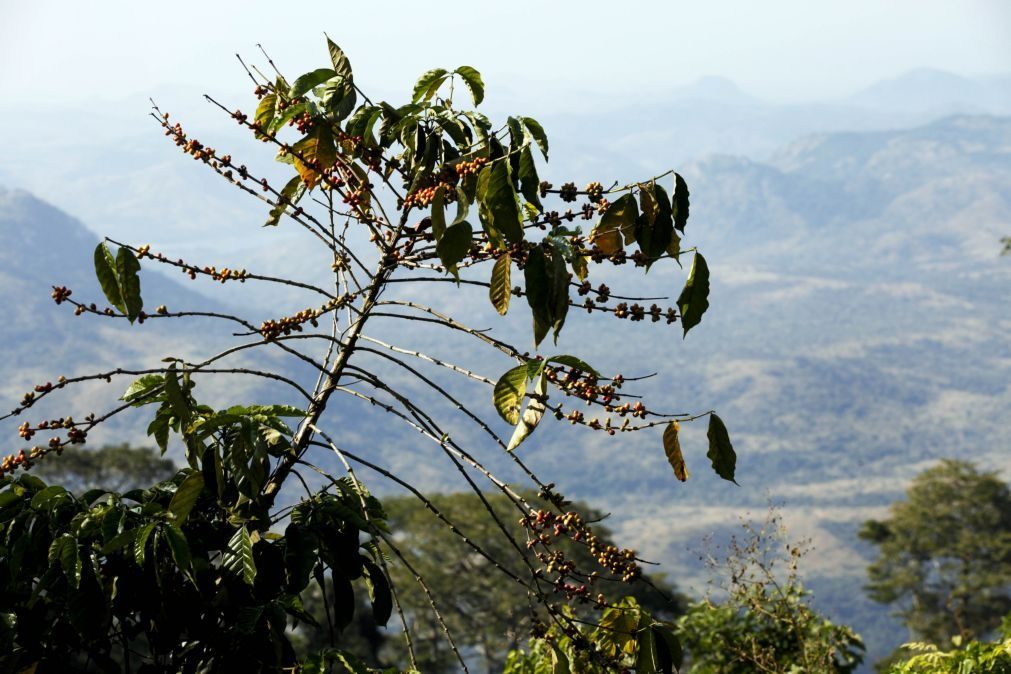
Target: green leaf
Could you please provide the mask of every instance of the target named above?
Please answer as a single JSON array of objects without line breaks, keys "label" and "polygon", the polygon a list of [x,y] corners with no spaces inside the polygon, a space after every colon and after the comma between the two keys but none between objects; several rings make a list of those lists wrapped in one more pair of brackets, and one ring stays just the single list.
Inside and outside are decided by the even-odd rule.
[{"label": "green leaf", "polygon": [[132,324],[139,315],[143,306],[141,295],[141,288],[138,273],[140,266],[139,262],[131,250],[125,247],[119,247],[116,258],[116,271],[119,283],[120,295],[126,309],[125,313]]},{"label": "green leaf", "polygon": [[588,373],[599,379],[600,375],[597,370],[584,361],[574,356],[561,354],[553,356],[546,359],[545,363],[559,363],[579,370],[585,373]]},{"label": "green leaf", "polygon": [[509,307],[512,289],[511,284],[511,270],[512,260],[509,254],[505,253],[496,260],[492,272],[489,292],[489,296],[492,304],[500,315],[505,315]]},{"label": "green leaf", "polygon": [[636,674],[657,674],[660,670],[660,663],[654,636],[653,631],[649,628],[648,624],[644,625],[643,623],[649,620],[647,616],[643,615],[640,620],[640,628],[636,634]]},{"label": "green leaf", "polygon": [[274,118],[277,101],[277,95],[272,93],[264,96],[259,103],[254,116],[254,123],[256,127],[255,137],[259,139],[266,137],[263,132],[269,130]]},{"label": "green leaf", "polygon": [[509,424],[516,425],[519,421],[521,404],[526,393],[528,370],[525,364],[506,371],[496,383],[493,393],[493,403],[500,416]]},{"label": "green leaf", "polygon": [[509,162],[497,159],[481,171],[478,182],[478,197],[482,222],[491,235],[502,235],[511,243],[522,241],[524,234],[522,226],[522,218],[518,198],[512,184]]},{"label": "green leaf", "polygon": [[456,265],[467,256],[470,249],[473,236],[473,227],[466,221],[462,221],[447,228],[441,239],[436,246],[436,252],[439,256],[442,263],[448,271],[455,272]]},{"label": "green leaf", "polygon": [[268,218],[263,226],[274,226],[278,225],[281,217],[285,211],[289,204],[293,205],[297,203],[305,193],[305,184],[299,174],[290,179],[282,189],[280,194],[283,198],[279,200],[275,206],[270,210]]},{"label": "green leaf", "polygon": [[178,568],[185,573],[190,573],[192,569],[192,554],[186,537],[182,530],[174,523],[168,521],[162,530],[171,552]]},{"label": "green leaf", "polygon": [[540,182],[534,162],[532,152],[529,145],[524,145],[520,151],[519,164],[519,170],[520,188],[525,200],[536,207],[538,211],[542,211],[543,207],[539,199],[539,186]]},{"label": "green leaf", "polygon": [[204,486],[204,476],[198,472],[194,472],[185,478],[177,489],[168,506],[168,511],[173,514],[177,523],[181,525],[186,519],[199,498]]},{"label": "green leaf", "polygon": [[675,184],[672,199],[672,210],[674,223],[674,227],[683,233],[686,224],[689,216],[689,191],[686,183],[681,175],[675,173]]},{"label": "green leaf", "polygon": [[683,660],[683,654],[681,644],[678,638],[670,627],[662,623],[655,623],[651,627],[659,656],[662,674],[677,674]]},{"label": "green leaf", "polygon": [[351,66],[347,57],[341,49],[331,40],[327,38],[328,49],[334,71],[338,74],[350,79],[353,75]]},{"label": "green leaf", "polygon": [[458,186],[456,189],[457,197],[457,213],[450,225],[455,225],[465,220],[469,212],[470,204],[470,200],[466,192],[463,188]]},{"label": "green leaf", "polygon": [[518,117],[521,123],[537,144],[545,160],[548,161],[548,150],[549,148],[547,136],[543,128],[537,120],[527,117]]},{"label": "green leaf", "polygon": [[533,313],[535,347],[539,344],[553,327],[556,344],[558,335],[564,323],[568,309],[569,273],[562,253],[550,244],[542,241],[538,246],[530,250],[524,270],[528,303]]},{"label": "green leaf", "polygon": [[735,483],[736,454],[732,446],[726,426],[716,414],[711,413],[707,433],[709,444],[707,456],[711,461],[713,469],[721,478]]},{"label": "green leaf", "polygon": [[640,195],[644,213],[637,219],[635,237],[640,249],[648,257],[647,270],[654,261],[666,253],[674,232],[670,202],[665,190],[659,184],[652,183],[643,186]]},{"label": "green leaf", "polygon": [[[146,374],[132,382],[120,400],[127,402],[132,402],[139,398],[143,397],[156,389],[164,386],[164,376],[157,374]],[[147,398],[137,404],[140,405],[155,401]]]},{"label": "green leaf", "polygon": [[507,451],[512,451],[520,445],[535,429],[541,420],[546,408],[544,400],[547,396],[547,380],[542,372],[538,377],[534,389],[534,394],[539,397],[531,397],[516,427],[507,447]]},{"label": "green leaf", "polygon": [[118,279],[116,275],[116,266],[115,259],[107,246],[104,242],[97,245],[94,254],[94,262],[96,274],[105,297],[113,307],[118,309],[125,314],[126,310],[120,291]]},{"label": "green leaf", "polygon": [[373,617],[378,625],[386,627],[392,612],[392,595],[388,579],[380,567],[367,559],[363,559],[365,578],[372,604]]},{"label": "green leaf", "polygon": [[224,566],[229,570],[238,575],[249,585],[253,585],[256,577],[256,568],[253,556],[251,535],[243,524],[228,541]]},{"label": "green leaf", "polygon": [[442,68],[437,68],[425,72],[417,81],[414,87],[412,99],[413,104],[422,101],[426,101],[433,97],[448,75],[448,71]]},{"label": "green leaf", "polygon": [[569,660],[565,653],[553,642],[550,642],[552,655],[551,660],[551,674],[570,674],[571,670]]},{"label": "green leaf", "polygon": [[528,304],[531,308],[533,319],[533,330],[535,347],[541,342],[550,329],[551,322],[549,309],[550,293],[546,256],[542,244],[529,251],[527,262],[524,268],[525,287]]},{"label": "green leaf", "polygon": [[320,93],[320,101],[332,117],[332,121],[341,121],[353,112],[357,101],[357,93],[350,79],[338,74],[325,82]]},{"label": "green leaf", "polygon": [[166,395],[167,401],[176,417],[185,425],[189,423],[192,413],[187,399],[180,385],[176,368],[176,363],[173,362],[167,369],[164,378]]},{"label": "green leaf", "polygon": [[686,283],[677,301],[680,312],[683,330],[685,337],[690,329],[700,323],[702,316],[709,306],[708,300],[709,290],[709,271],[705,260],[702,255],[696,252],[694,256],[692,266]]},{"label": "green leaf", "polygon": [[101,550],[102,554],[108,555],[134,542],[139,532],[139,529],[130,529],[120,533],[112,538]]},{"label": "green leaf", "polygon": [[472,96],[474,105],[477,106],[483,101],[484,95],[484,85],[480,73],[472,67],[468,66],[460,66],[454,72],[460,76],[464,83],[469,89]]},{"label": "green leaf", "polygon": [[315,534],[299,525],[290,523],[285,532],[285,566],[287,579],[286,587],[289,592],[299,593],[307,587],[313,567],[316,564],[319,544],[319,539]]},{"label": "green leaf", "polygon": [[606,255],[615,253],[623,248],[623,240],[626,245],[634,240],[636,220],[639,214],[637,205],[634,197],[631,193],[627,193],[611,203],[598,224],[591,233],[590,242],[596,244]]},{"label": "green leaf", "polygon": [[139,566],[143,566],[145,562],[147,549],[147,544],[148,540],[155,528],[156,522],[150,522],[138,530],[133,542],[133,552],[135,561]]},{"label": "green leaf", "polygon": [[76,589],[80,585],[82,568],[82,562],[79,555],[77,541],[70,533],[64,533],[53,541],[49,549],[48,558],[51,565],[59,563],[69,584]]},{"label": "green leaf", "polygon": [[683,482],[688,479],[688,471],[683,456],[679,440],[679,425],[677,421],[671,421],[664,430],[663,435],[663,445],[665,454],[678,480]]},{"label": "green leaf", "polygon": [[337,74],[334,69],[326,68],[321,68],[302,75],[295,80],[288,93],[289,98],[299,98],[317,86],[333,78]]}]

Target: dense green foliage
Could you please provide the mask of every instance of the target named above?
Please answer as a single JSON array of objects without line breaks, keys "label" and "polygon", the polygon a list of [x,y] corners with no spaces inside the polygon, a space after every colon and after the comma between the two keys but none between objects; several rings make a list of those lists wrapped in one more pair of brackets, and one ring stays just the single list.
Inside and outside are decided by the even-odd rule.
[{"label": "dense green foliage", "polygon": [[346,479],[335,484],[336,493],[320,493],[296,505],[283,535],[269,532],[272,521],[260,493],[267,476],[266,460],[289,448],[290,431],[280,418],[294,412],[285,408],[234,408],[220,413],[195,403],[178,381],[181,396],[170,400],[165,383],[148,382],[153,391],[143,402],[157,404],[170,425],[185,426],[182,439],[191,450],[191,466],[151,488],[118,494],[99,488],[76,496],[59,485],[49,486],[30,473],[4,478],[0,499],[0,608],[9,634],[0,662],[16,671],[36,664],[39,671],[116,670],[142,663],[144,672],[168,672],[278,669],[295,663],[287,631],[290,622],[313,621],[302,609],[300,595],[312,579],[329,578],[338,591],[332,598],[334,628],[349,624],[355,605],[354,582],[367,584],[377,622],[385,624],[392,610],[390,593],[374,541],[360,538],[362,531],[384,526],[382,508],[366,491]]},{"label": "dense green foliage", "polygon": [[1011,490],[993,473],[980,471],[971,463],[947,459],[916,477],[907,491],[906,498],[893,504],[888,519],[867,521],[859,535],[879,547],[879,557],[868,567],[870,596],[877,601],[894,605],[910,629],[920,639],[939,646],[948,643],[954,635],[966,641],[987,636],[1011,609]]},{"label": "dense green foliage", "polygon": [[743,539],[731,538],[726,556],[721,560],[710,557],[710,568],[721,581],[722,599],[708,597],[689,606],[687,614],[677,622],[678,632],[688,656],[690,674],[735,674],[790,673],[849,674],[863,661],[863,643],[849,627],[834,624],[811,608],[809,594],[799,581],[798,566],[806,551],[804,546],[786,541],[786,532],[774,511],[770,514],[762,528],[745,522]]},{"label": "dense green foliage", "polygon": [[1005,618],[998,639],[993,642],[970,641],[964,644],[960,638],[954,638],[955,648],[949,651],[943,651],[933,644],[919,643],[905,644],[903,651],[915,653],[909,659],[893,666],[887,674],[1008,674],[1011,670],[1011,620]]},{"label": "dense green foliage", "polygon": [[672,624],[657,619],[629,596],[619,602],[605,609],[597,622],[587,625],[577,623],[567,628],[561,628],[557,625],[538,627],[526,650],[513,650],[508,655],[503,674],[609,674],[615,672],[676,672],[683,662],[680,642],[675,636]]}]

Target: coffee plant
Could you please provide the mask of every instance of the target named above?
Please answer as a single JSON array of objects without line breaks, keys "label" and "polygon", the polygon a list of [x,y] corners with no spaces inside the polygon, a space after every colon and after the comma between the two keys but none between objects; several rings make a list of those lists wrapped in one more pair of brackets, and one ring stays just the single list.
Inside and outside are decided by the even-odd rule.
[{"label": "coffee plant", "polygon": [[[330,646],[299,661],[289,640],[294,629],[318,621],[303,608],[302,597],[311,583],[326,595],[326,628],[335,645],[364,593],[379,626],[398,618],[408,666],[417,670],[414,643],[391,580],[390,565],[402,565],[423,589],[441,633],[465,672],[467,662],[439,609],[449,598],[434,595],[398,543],[411,531],[390,532],[382,505],[357,476],[356,465],[415,495],[435,517],[529,601],[534,636],[557,654],[554,671],[588,671],[674,671],[680,651],[672,628],[629,600],[596,592],[597,579],[630,582],[644,577],[636,551],[604,543],[550,482],[537,476],[516,450],[550,417],[612,436],[654,430],[678,480],[689,478],[678,435],[680,424],[708,417],[709,459],[718,476],[733,481],[736,457],[725,426],[716,414],[674,415],[659,412],[633,393],[636,377],[599,372],[581,357],[552,351],[571,309],[609,318],[693,329],[708,308],[709,272],[703,255],[682,243],[689,214],[689,189],[672,170],[637,182],[554,185],[540,178],[549,153],[549,138],[537,120],[516,115],[496,124],[478,110],[486,86],[475,68],[434,69],[422,74],[405,104],[375,101],[359,88],[346,54],[328,39],[330,64],[288,80],[264,52],[271,76],[242,62],[258,100],[247,112],[207,98],[291,169],[290,178],[278,185],[228,153],[198,140],[156,106],[151,115],[180,151],[266,206],[266,227],[295,226],[327,253],[331,281],[322,286],[298,276],[307,270],[296,259],[287,278],[186,261],[142,245],[105,239],[93,255],[104,302],[57,285],[52,299],[80,316],[133,323],[174,320],[217,321],[234,329],[236,344],[202,359],[167,358],[143,370],[118,369],[40,383],[3,420],[17,419],[25,447],[4,457],[0,466],[0,653],[5,671],[215,672],[220,671],[367,671],[351,653]],[[377,407],[433,444],[475,493],[516,559],[520,573],[470,538],[412,483],[413,475],[388,469],[368,447],[346,446],[328,433],[328,410],[360,406]],[[163,452],[178,442],[187,463],[174,477],[145,489],[75,493],[32,475],[35,464],[58,461],[65,447],[83,444],[98,425],[127,414],[148,415],[148,433]],[[279,284],[312,298],[298,311],[261,320],[222,311],[144,306],[141,265],[157,265],[221,283]],[[433,283],[459,294],[485,296],[503,320],[518,315],[531,326],[533,351],[504,341],[430,302]],[[692,257],[683,291],[670,307],[615,292],[593,272],[604,266],[626,267],[629,280],[655,265],[684,263]],[[282,386],[302,401],[299,405],[232,405],[217,410],[194,396],[199,380],[240,375]],[[515,362],[505,373],[491,377],[405,343],[418,325],[445,331]],[[33,405],[88,381],[124,381],[119,404],[101,412],[47,419],[33,417]],[[441,400],[460,412],[530,483],[520,489],[495,476],[476,447],[459,443],[434,405]],[[255,369],[234,360],[257,348],[291,359],[298,367]],[[366,328],[391,321],[403,325],[404,344],[386,343]],[[516,513],[507,522],[490,505],[482,489],[498,490]],[[593,569],[578,565],[563,552],[571,544],[586,547]],[[443,381],[458,377],[476,392],[461,397]],[[430,397],[406,394],[404,376],[428,388]],[[572,606],[596,608],[599,618],[587,626]],[[529,487],[550,507],[534,507],[523,494]],[[341,465],[345,474],[331,475],[317,456]],[[377,363],[398,368],[401,376],[385,376]],[[311,488],[301,472],[313,473],[323,486]]]}]

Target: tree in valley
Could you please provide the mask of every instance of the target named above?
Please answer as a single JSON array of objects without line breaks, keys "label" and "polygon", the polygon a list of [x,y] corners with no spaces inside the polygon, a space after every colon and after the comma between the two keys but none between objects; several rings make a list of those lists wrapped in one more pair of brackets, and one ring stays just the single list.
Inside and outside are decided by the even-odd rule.
[{"label": "tree in valley", "polygon": [[91,490],[102,489],[112,492],[123,492],[146,487],[169,479],[179,470],[174,462],[150,447],[135,447],[125,444],[105,446],[92,450],[73,445],[65,449],[59,461],[40,462],[33,470],[35,475],[52,484],[59,484],[69,491],[82,494]]},{"label": "tree in valley", "polygon": [[847,674],[854,671],[863,661],[863,642],[849,627],[835,624],[817,613],[810,605],[810,593],[804,588],[799,576],[799,567],[808,549],[805,543],[790,542],[778,511],[771,509],[762,526],[744,522],[744,538],[732,537],[724,558],[708,557],[708,566],[721,583],[722,597],[709,596],[689,606],[687,614],[678,621],[678,630],[690,664],[686,671],[692,674],[746,674],[808,672]]},{"label": "tree in valley", "polygon": [[[636,377],[600,371],[581,357],[551,350],[573,307],[602,320],[693,329],[708,307],[709,271],[702,254],[682,245],[689,209],[688,185],[673,170],[630,183],[550,184],[539,177],[549,153],[548,135],[536,120],[518,115],[496,125],[476,108],[484,97],[484,81],[470,66],[424,72],[404,104],[375,101],[359,88],[345,52],[327,39],[331,63],[288,80],[264,54],[272,76],[242,63],[255,88],[256,110],[244,111],[207,99],[263,144],[291,176],[282,184],[191,135],[156,106],[151,117],[184,153],[268,208],[265,237],[282,224],[297,229],[320,249],[325,283],[305,259],[290,259],[286,277],[186,260],[134,243],[105,240],[94,251],[95,271],[106,302],[60,285],[52,289],[55,303],[96,320],[144,323],[192,320],[194,337],[209,325],[223,325],[237,340],[227,349],[198,358],[159,354],[149,366],[40,381],[3,420],[20,418],[19,436],[32,444],[3,458],[0,471],[0,662],[12,671],[366,671],[368,665],[340,646],[342,636],[365,605],[379,628],[396,616],[406,665],[416,671],[420,647],[406,612],[407,584],[416,583],[449,653],[466,672],[472,626],[451,624],[442,611],[454,598],[433,590],[413,550],[412,520],[395,532],[388,513],[362,480],[366,474],[419,498],[432,518],[464,544],[481,571],[459,577],[461,587],[491,575],[527,601],[532,635],[558,634],[573,659],[605,670],[674,671],[679,649],[670,624],[618,588],[609,597],[597,588],[634,586],[645,577],[639,555],[610,541],[524,460],[530,437],[545,419],[564,420],[583,432],[622,437],[626,433],[655,432],[678,480],[689,478],[679,438],[680,424],[708,418],[709,460],[720,478],[735,480],[736,456],[725,425],[715,413],[667,414],[635,394]],[[186,464],[169,479],[123,493],[46,483],[34,469],[63,459],[99,425],[128,414],[147,415],[148,433],[163,453],[174,445]],[[446,475],[462,478],[486,520],[458,522],[415,486],[413,472],[388,470],[377,447],[398,441],[386,424],[369,428],[368,438],[342,432],[340,418],[375,409],[431,445]],[[246,314],[146,305],[141,293],[141,265],[160,265],[200,281],[278,285],[302,294],[298,306],[266,315],[256,302],[242,307]],[[596,278],[600,267],[620,267],[610,278],[628,280],[656,265],[678,264],[691,258],[683,291],[670,306],[616,292]],[[489,303],[504,323],[515,318],[532,329],[532,346],[514,346],[438,304],[470,295]],[[197,385],[208,378],[241,376],[279,387],[274,400],[298,399],[297,405],[198,400]],[[89,401],[61,398],[82,382],[123,380],[120,403],[99,412],[79,409]],[[462,346],[484,349],[481,368],[500,360],[505,373],[497,376],[454,361]],[[293,640],[309,628],[325,630],[327,643],[299,656]],[[426,329],[438,333],[446,352],[424,353],[409,340]],[[32,408],[41,401],[76,408],[56,418],[37,419]],[[280,367],[262,367],[239,356],[264,350],[285,361]],[[510,466],[527,484],[516,489],[488,466],[494,461]],[[325,620],[307,611],[313,586]],[[472,533],[490,528],[501,538],[495,545]]]},{"label": "tree in valley", "polygon": [[945,460],[915,477],[904,499],[893,504],[887,519],[866,521],[859,536],[878,548],[878,558],[867,568],[870,580],[866,590],[875,601],[893,605],[916,639],[944,647],[955,636],[964,641],[987,636],[1000,624],[1001,617],[1011,611],[1011,492],[995,473],[981,471],[967,461]]}]

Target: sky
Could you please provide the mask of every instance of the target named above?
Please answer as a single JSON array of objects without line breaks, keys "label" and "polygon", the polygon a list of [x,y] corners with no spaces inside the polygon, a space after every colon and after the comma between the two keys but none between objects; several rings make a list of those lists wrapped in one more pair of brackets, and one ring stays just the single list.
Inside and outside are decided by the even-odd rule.
[{"label": "sky", "polygon": [[729,78],[750,93],[769,100],[787,102],[839,98],[879,80],[924,66],[972,76],[1011,72],[1011,3],[1006,0],[849,0],[842,2],[791,0],[680,2],[670,1],[609,3],[593,2],[356,2],[303,0],[295,6],[282,2],[185,0],[162,3],[128,1],[0,0],[0,89],[6,96],[48,106],[153,94],[175,87],[220,90],[239,86],[241,75],[233,55],[238,51],[256,61],[256,43],[263,43],[286,72],[303,71],[325,64],[324,30],[348,52],[360,81],[393,91],[409,87],[418,73],[433,67],[469,63],[482,71],[488,84],[518,97],[537,97],[563,86],[575,93],[625,97],[668,89],[713,75]]}]

